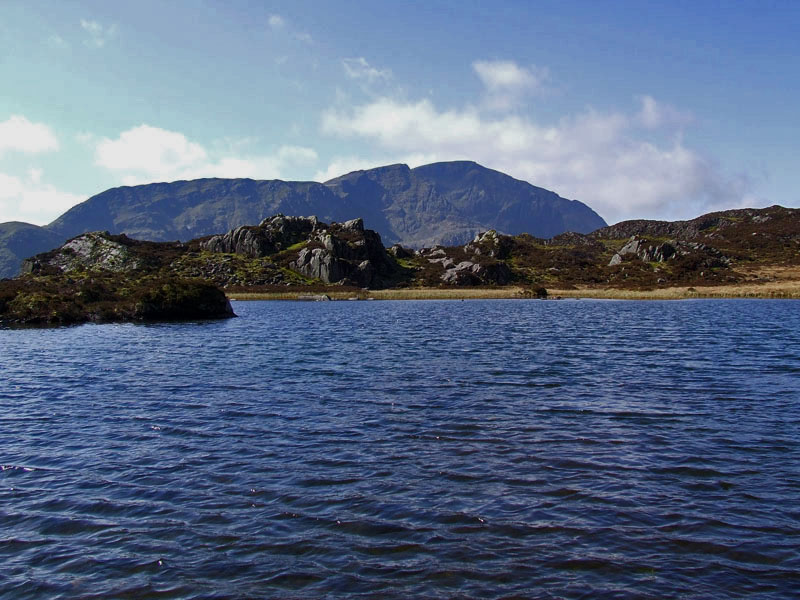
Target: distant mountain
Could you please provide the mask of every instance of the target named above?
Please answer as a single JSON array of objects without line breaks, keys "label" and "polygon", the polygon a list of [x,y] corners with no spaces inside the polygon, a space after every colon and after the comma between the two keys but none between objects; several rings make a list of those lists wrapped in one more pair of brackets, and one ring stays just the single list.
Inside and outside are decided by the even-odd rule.
[{"label": "distant mountain", "polygon": [[23,259],[48,249],[54,248],[62,243],[65,239],[61,235],[43,227],[21,222],[8,222],[0,224],[0,278],[14,276],[18,273]]},{"label": "distant mountain", "polygon": [[[88,231],[108,231],[113,234],[122,233],[137,239],[156,241],[185,240],[227,231],[241,225],[256,223],[275,213],[299,216],[314,215],[326,222],[341,222],[361,217],[369,228],[376,230],[388,246],[397,242],[410,247],[464,243],[481,231],[493,229],[506,234],[530,233],[538,237],[550,237],[566,231],[586,233],[606,225],[602,218],[586,205],[468,161],[428,164],[411,170],[407,165],[393,165],[351,173],[324,183],[310,182],[258,181],[247,179],[205,179],[114,188],[101,193],[74,207],[45,227],[16,223],[0,224],[0,278],[17,275],[22,259],[57,246],[67,239]],[[4,240],[21,237],[27,241],[11,245]]]}]

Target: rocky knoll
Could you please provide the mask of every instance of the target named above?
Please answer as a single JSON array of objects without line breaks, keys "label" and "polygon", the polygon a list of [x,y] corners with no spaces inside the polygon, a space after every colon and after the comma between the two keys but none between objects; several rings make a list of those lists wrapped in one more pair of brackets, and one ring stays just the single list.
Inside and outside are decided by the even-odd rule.
[{"label": "rocky knoll", "polygon": [[546,239],[524,234],[510,237],[491,230],[479,235],[463,246],[424,248],[414,253],[396,246],[392,251],[414,270],[415,281],[425,285],[502,285],[509,282],[521,285],[568,288],[572,286],[589,286],[631,289],[650,289],[661,286],[724,285],[738,283],[757,276],[751,272],[763,266],[800,266],[800,210],[772,207],[765,209],[744,209],[713,213],[684,222],[628,221],[587,234],[568,232]]},{"label": "rocky knoll", "polygon": [[362,218],[353,219],[342,223],[325,224],[314,217],[291,217],[277,215],[267,218],[256,227],[240,227],[200,242],[201,249],[211,252],[240,254],[254,259],[272,256],[291,270],[311,279],[315,279],[327,284],[342,284],[363,287],[379,287],[397,279],[400,270],[396,262],[388,255],[379,235],[375,231],[365,229]]},{"label": "rocky knoll", "polygon": [[432,266],[437,266],[442,270],[438,275],[439,283],[461,286],[480,286],[484,285],[497,286],[508,285],[512,280],[512,271],[503,259],[507,259],[512,237],[499,235],[496,231],[491,230],[478,235],[469,243],[462,247],[450,247],[436,246],[432,248],[424,248],[415,252],[417,263],[425,261]]},{"label": "rocky knoll", "polygon": [[226,295],[210,281],[183,278],[171,270],[160,268],[164,260],[176,257],[187,249],[181,244],[143,243],[123,236],[112,236],[106,232],[93,232],[76,237],[55,250],[32,257],[24,262],[22,275],[16,279],[0,281],[0,325],[71,324],[84,322],[147,321],[162,321],[229,318],[235,316]]},{"label": "rocky knoll", "polygon": [[797,209],[784,208],[778,205],[763,209],[736,209],[709,213],[690,220],[682,221],[631,220],[600,228],[591,233],[593,238],[600,239],[624,239],[633,236],[646,236],[658,238],[669,238],[681,240],[694,240],[704,237],[714,238],[725,237],[725,230],[729,230],[736,236],[737,230],[750,229],[750,233],[760,229],[775,234],[782,232],[791,235],[797,234],[796,228],[800,220],[800,214]]}]

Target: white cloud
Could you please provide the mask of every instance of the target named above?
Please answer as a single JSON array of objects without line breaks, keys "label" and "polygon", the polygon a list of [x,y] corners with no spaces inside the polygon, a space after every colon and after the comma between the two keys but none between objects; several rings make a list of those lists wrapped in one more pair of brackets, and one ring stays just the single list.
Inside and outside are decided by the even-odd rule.
[{"label": "white cloud", "polygon": [[387,163],[377,160],[353,156],[347,156],[345,157],[338,157],[331,161],[325,169],[317,171],[313,177],[313,181],[323,182],[354,171],[364,170],[380,166]]},{"label": "white cloud", "polygon": [[14,115],[0,123],[0,156],[6,152],[38,153],[58,150],[59,144],[55,135],[47,125],[40,123],[35,123],[20,115]]},{"label": "white cloud", "polygon": [[200,144],[189,140],[184,134],[143,124],[123,132],[115,139],[104,138],[97,142],[95,153],[96,164],[118,173],[123,184],[132,185],[157,181],[172,181],[211,177],[268,179],[281,178],[287,169],[314,164],[318,154],[312,149],[299,146],[282,146],[272,155],[240,155],[208,150]]},{"label": "white cloud", "polygon": [[25,176],[21,177],[0,173],[0,222],[12,221],[22,221],[40,225],[47,224],[76,204],[87,198],[59,190],[54,186],[43,181],[43,170],[32,167]]},{"label": "white cloud", "polygon": [[473,69],[484,85],[486,92],[485,103],[487,107],[496,110],[507,110],[520,104],[526,95],[541,94],[547,91],[546,85],[549,79],[549,69],[542,67],[522,67],[512,61],[482,61],[472,62]]},{"label": "white cloud", "polygon": [[288,21],[283,17],[276,14],[271,14],[268,20],[268,24],[273,31],[286,30],[290,36],[299,41],[309,44],[313,44],[313,38],[308,32],[297,31],[290,27]]},{"label": "white cloud", "polygon": [[90,36],[84,42],[85,45],[98,48],[102,48],[106,43],[116,35],[116,25],[112,24],[108,26],[103,25],[97,21],[82,19],[80,21],[81,28]]},{"label": "white cloud", "polygon": [[349,78],[365,80],[369,82],[373,82],[377,80],[387,80],[392,77],[390,69],[378,69],[370,65],[364,57],[346,58],[341,61],[346,74]]},{"label": "white cloud", "polygon": [[542,87],[549,74],[547,69],[534,67],[530,68],[521,67],[512,61],[476,61],[471,65],[489,91],[496,91],[506,89],[522,89],[535,90]]},{"label": "white cloud", "polygon": [[286,23],[283,17],[276,14],[272,14],[269,18],[268,22],[270,27],[274,29],[278,29],[284,27]]},{"label": "white cloud", "polygon": [[207,154],[203,147],[198,144],[190,142],[183,134],[145,125],[141,125],[124,132],[115,140],[105,138],[99,142],[96,149],[96,163],[109,169],[139,171],[159,176],[174,173],[206,160]]},{"label": "white cloud", "polygon": [[644,127],[650,129],[655,129],[667,126],[684,126],[692,123],[694,119],[690,113],[678,110],[670,105],[658,102],[649,95],[645,95],[638,98],[642,105],[640,110],[636,117],[639,124]]},{"label": "white cloud", "polygon": [[[423,151],[430,160],[470,159],[557,192],[562,196],[583,201],[611,222],[632,218],[691,218],[709,210],[727,208],[753,202],[747,177],[727,177],[713,162],[685,145],[674,129],[677,115],[653,100],[642,100],[642,111],[629,113],[598,111],[590,108],[552,123],[542,124],[516,113],[488,114],[471,105],[455,109],[440,109],[427,99],[412,101],[381,98],[346,110],[329,109],[322,116],[322,132],[344,138],[360,138],[374,142],[383,154],[400,158]],[[671,141],[660,144],[652,139],[650,129],[660,127]],[[345,160],[338,158],[322,174],[329,175]]]}]

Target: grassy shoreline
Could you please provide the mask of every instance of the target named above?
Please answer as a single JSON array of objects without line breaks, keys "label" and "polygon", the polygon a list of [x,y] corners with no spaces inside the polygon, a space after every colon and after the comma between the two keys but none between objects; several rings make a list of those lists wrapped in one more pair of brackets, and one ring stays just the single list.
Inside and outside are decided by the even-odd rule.
[{"label": "grassy shoreline", "polygon": [[[673,300],[707,298],[725,298],[800,299],[800,281],[786,281],[773,284],[746,284],[726,286],[692,287],[668,287],[651,290],[633,290],[608,288],[548,289],[550,299],[565,298],[607,299],[622,300]],[[518,299],[527,297],[524,288],[516,286],[498,288],[407,288],[376,290],[364,290],[357,292],[332,289],[315,292],[310,295],[326,295],[332,300],[460,300],[485,299]],[[284,292],[231,292],[227,294],[230,300],[297,300],[310,293],[295,290]]]}]

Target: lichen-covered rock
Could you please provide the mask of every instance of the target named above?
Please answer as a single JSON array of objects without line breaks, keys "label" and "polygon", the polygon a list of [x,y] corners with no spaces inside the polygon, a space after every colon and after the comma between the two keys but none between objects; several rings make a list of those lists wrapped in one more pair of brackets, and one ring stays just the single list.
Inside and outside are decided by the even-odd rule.
[{"label": "lichen-covered rock", "polygon": [[46,267],[55,268],[62,272],[67,272],[79,269],[100,270],[115,272],[120,272],[134,270],[141,266],[141,261],[132,255],[126,245],[112,239],[108,232],[91,232],[80,235],[68,241],[55,252],[51,252],[48,256],[40,255],[23,261],[22,273],[35,273]]}]

